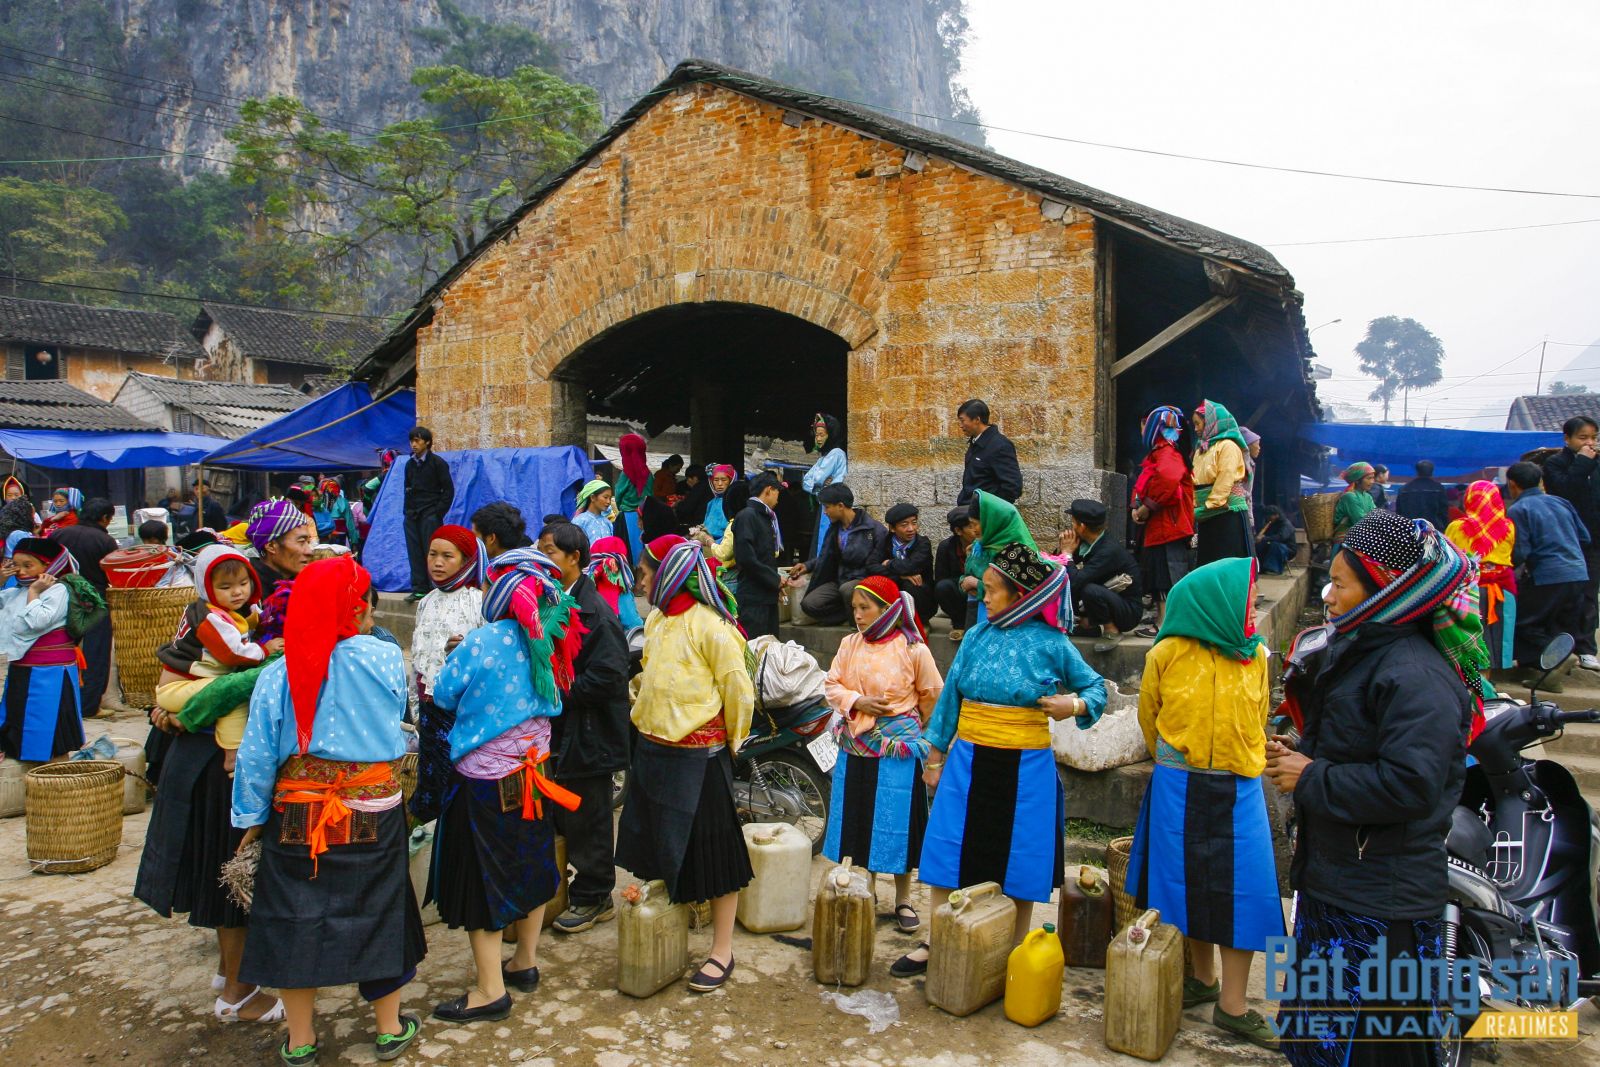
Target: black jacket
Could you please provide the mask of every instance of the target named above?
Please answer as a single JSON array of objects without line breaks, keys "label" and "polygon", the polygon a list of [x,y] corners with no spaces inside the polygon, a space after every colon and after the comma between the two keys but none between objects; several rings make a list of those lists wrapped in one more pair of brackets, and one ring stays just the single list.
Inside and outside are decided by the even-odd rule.
[{"label": "black jacket", "polygon": [[959,536],[952,534],[941,541],[934,555],[934,577],[935,583],[947,579],[958,581],[964,574],[968,555]]},{"label": "black jacket", "polygon": [[1572,503],[1591,535],[1591,545],[1600,546],[1600,494],[1596,485],[1596,474],[1600,461],[1579,454],[1563,446],[1560,451],[1550,456],[1544,463],[1544,485],[1547,492],[1565,499]]},{"label": "black jacket", "polygon": [[1421,627],[1369,623],[1336,639],[1315,669],[1308,671],[1294,689],[1306,721],[1298,751],[1311,758],[1294,791],[1299,835],[1291,869],[1291,885],[1315,899],[1360,914],[1393,919],[1437,917],[1447,896],[1446,836],[1465,775],[1465,744],[1474,708],[1464,684]]},{"label": "black jacket", "polygon": [[404,513],[410,516],[424,517],[447,512],[453,502],[454,488],[448,463],[431,450],[422,459],[410,458],[406,465],[404,474],[405,490]]},{"label": "black jacket", "polygon": [[962,505],[970,503],[974,488],[992,493],[1010,503],[1014,503],[1022,491],[1021,473],[1014,444],[992,425],[979,436],[970,440],[965,459],[962,488],[955,503]]},{"label": "black jacket", "polygon": [[739,571],[738,599],[743,605],[772,605],[777,604],[781,585],[781,577],[775,565],[776,543],[771,524],[771,512],[759,501],[751,500],[733,516],[734,558]]},{"label": "black jacket", "polygon": [[80,574],[97,589],[104,593],[108,586],[108,581],[101,564],[104,557],[119,548],[118,542],[109,535],[105,529],[95,524],[81,523],[58,529],[51,535],[51,539],[61,544],[69,550],[78,564]]},{"label": "black jacket", "polygon": [[625,634],[618,618],[587,576],[580,577],[570,591],[579,604],[579,619],[586,630],[575,660],[573,686],[562,696],[562,713],[551,720],[556,778],[609,773],[626,767],[629,762],[630,705],[628,695],[629,653]]},{"label": "black jacket", "polygon": [[869,566],[868,573],[872,575],[884,575],[898,580],[914,576],[921,576],[925,585],[931,589],[933,578],[933,553],[931,543],[928,538],[920,534],[916,535],[902,558],[895,558],[893,550],[894,535],[892,531],[883,543],[885,553],[883,559]]},{"label": "black jacket", "polygon": [[1137,563],[1129,550],[1108,533],[1103,533],[1085,558],[1082,544],[1074,553],[1074,570],[1071,581],[1075,599],[1081,596],[1081,590],[1090,585],[1104,585],[1119,574],[1128,574],[1132,585],[1116,594],[1142,608],[1141,574]]},{"label": "black jacket", "polygon": [[825,542],[810,564],[813,585],[847,582],[867,577],[871,566],[880,561],[888,554],[887,539],[891,536],[885,526],[860,507],[855,507],[855,519],[843,531],[845,546],[842,552],[839,545],[840,532],[836,526],[830,525]]},{"label": "black jacket", "polygon": [[1413,519],[1425,519],[1441,532],[1445,530],[1448,524],[1447,492],[1444,486],[1430,477],[1418,477],[1399,488],[1395,507],[1396,513],[1403,517]]}]

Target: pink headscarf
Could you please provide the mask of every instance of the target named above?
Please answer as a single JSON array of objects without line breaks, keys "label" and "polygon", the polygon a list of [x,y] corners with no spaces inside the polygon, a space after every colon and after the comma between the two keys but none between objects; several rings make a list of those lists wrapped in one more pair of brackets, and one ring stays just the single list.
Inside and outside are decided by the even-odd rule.
[{"label": "pink headscarf", "polygon": [[646,442],[639,434],[630,433],[622,436],[619,440],[623,471],[641,496],[649,492],[651,476],[646,459]]}]

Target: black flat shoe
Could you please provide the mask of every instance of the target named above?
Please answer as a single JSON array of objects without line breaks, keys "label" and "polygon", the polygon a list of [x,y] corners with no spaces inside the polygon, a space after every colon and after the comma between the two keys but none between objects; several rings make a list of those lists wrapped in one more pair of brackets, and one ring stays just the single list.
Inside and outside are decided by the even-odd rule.
[{"label": "black flat shoe", "polygon": [[[912,960],[909,952],[895,961],[891,966],[889,972],[892,977],[899,978],[909,978],[924,974],[927,969],[928,963],[927,959],[920,960]],[[927,942],[921,942],[913,951],[927,950],[929,946]]]},{"label": "black flat shoe", "polygon": [[[735,964],[732,959],[725,965],[712,958],[708,958],[688,983],[690,991],[696,993],[707,993],[722,987],[734,971]],[[718,974],[713,974],[712,968],[715,968]]]},{"label": "black flat shoe", "polygon": [[511,970],[508,965],[503,965],[502,974],[505,983],[521,992],[533,992],[538,986],[540,979],[540,973],[537,966],[521,970]]},{"label": "black flat shoe", "polygon": [[466,994],[438,1005],[433,1009],[432,1016],[442,1021],[457,1023],[469,1023],[481,1021],[496,1021],[506,1019],[511,1014],[512,1004],[509,992],[497,1000],[475,1008],[468,1007],[468,998]]}]

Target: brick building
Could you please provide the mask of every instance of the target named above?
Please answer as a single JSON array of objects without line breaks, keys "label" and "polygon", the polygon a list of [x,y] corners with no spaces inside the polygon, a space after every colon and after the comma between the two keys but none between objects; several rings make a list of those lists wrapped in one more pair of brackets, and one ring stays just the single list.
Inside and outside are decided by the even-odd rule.
[{"label": "brick building", "polygon": [[1261,247],[843,102],[806,93],[708,63],[688,61],[633,107],[567,170],[545,185],[426,292],[400,327],[355,371],[381,388],[415,381],[420,418],[432,426],[443,449],[585,443],[587,414],[642,420],[651,432],[687,423],[695,462],[737,457],[748,433],[800,438],[816,410],[847,418],[852,487],[875,510],[902,498],[937,508],[955,499],[965,445],[953,418],[959,401],[982,396],[1018,449],[1026,481],[1021,504],[1038,530],[1054,529],[1061,504],[1080,494],[1125,500],[1125,476],[1137,466],[1139,418],[1154,405],[1219,399],[1266,437],[1261,480],[1292,490],[1300,461],[1295,428],[1316,415],[1300,296],[1286,270]]}]

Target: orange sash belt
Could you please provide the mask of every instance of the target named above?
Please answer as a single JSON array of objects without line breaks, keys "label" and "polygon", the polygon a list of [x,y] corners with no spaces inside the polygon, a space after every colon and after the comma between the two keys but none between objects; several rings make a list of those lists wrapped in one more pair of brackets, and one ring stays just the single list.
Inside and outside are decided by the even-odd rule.
[{"label": "orange sash belt", "polygon": [[354,775],[342,770],[331,781],[320,781],[307,778],[294,779],[282,778],[278,779],[275,805],[281,810],[284,804],[296,803],[321,805],[316,820],[309,825],[307,834],[313,866],[313,878],[317,877],[318,857],[329,849],[328,838],[330,828],[349,820],[352,811],[344,801],[344,795],[373,786],[382,786],[396,782],[390,763],[372,763]]},{"label": "orange sash belt", "polygon": [[543,775],[539,769],[548,760],[548,751],[543,751],[535,744],[528,747],[522,759],[523,778],[522,785],[522,818],[529,820],[543,817],[541,796],[549,799],[567,811],[576,811],[582,801],[578,795],[560,786]]}]

